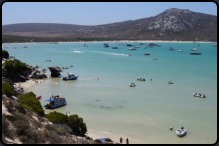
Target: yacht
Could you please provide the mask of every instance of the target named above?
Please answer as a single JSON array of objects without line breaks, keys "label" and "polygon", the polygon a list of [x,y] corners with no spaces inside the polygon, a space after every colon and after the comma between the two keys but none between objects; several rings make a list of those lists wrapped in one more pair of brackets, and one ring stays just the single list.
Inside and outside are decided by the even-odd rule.
[{"label": "yacht", "polygon": [[63,106],[67,104],[65,98],[58,96],[60,95],[53,96],[53,94],[51,98],[50,96],[50,100],[44,100],[49,102],[49,104],[46,104],[44,107],[47,109],[52,109],[57,108]]},{"label": "yacht", "polygon": [[76,76],[72,73],[67,73],[68,76],[67,77],[63,77],[63,80],[75,80],[79,77],[77,76]]}]

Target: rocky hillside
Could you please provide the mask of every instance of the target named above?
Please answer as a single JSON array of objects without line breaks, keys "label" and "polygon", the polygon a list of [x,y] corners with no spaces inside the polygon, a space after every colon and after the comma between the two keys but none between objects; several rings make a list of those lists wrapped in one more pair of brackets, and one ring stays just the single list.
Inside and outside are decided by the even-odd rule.
[{"label": "rocky hillside", "polygon": [[60,24],[38,23],[15,24],[7,25],[2,25],[2,34],[18,36],[35,37],[68,38],[103,38],[126,39],[131,39],[138,40],[136,39],[155,40],[179,40],[183,41],[188,40],[194,40],[195,38],[199,38],[199,40],[217,40],[217,16],[206,14],[201,13],[193,12],[189,10],[183,10],[174,8],[170,8],[159,14],[153,17],[140,19],[102,25],[90,26],[80,25]]}]

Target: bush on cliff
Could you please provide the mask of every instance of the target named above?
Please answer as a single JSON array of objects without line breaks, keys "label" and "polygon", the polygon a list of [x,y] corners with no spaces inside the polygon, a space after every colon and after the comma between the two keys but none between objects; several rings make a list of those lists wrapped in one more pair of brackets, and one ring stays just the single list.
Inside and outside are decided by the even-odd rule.
[{"label": "bush on cliff", "polygon": [[8,84],[3,82],[2,85],[2,95],[7,95],[5,96],[10,97],[14,95],[14,90],[13,86],[12,86]]},{"label": "bush on cliff", "polygon": [[9,54],[6,50],[2,50],[2,58],[8,59],[9,58]]},{"label": "bush on cliff", "polygon": [[62,124],[64,124],[68,122],[68,116],[58,112],[54,111],[55,112],[52,112],[48,114],[45,115],[46,118],[53,123]]},{"label": "bush on cliff", "polygon": [[40,102],[35,98],[36,96],[33,92],[29,92],[27,93],[18,95],[17,98],[18,96],[19,101],[23,107],[24,106],[26,109],[30,109],[31,107],[32,111],[33,111],[37,113],[41,116],[44,117],[44,111],[42,106]]},{"label": "bush on cliff", "polygon": [[68,124],[74,133],[79,136],[84,136],[87,131],[87,128],[85,123],[83,123],[83,118],[81,118],[76,114],[74,115],[70,115],[68,119]]},{"label": "bush on cliff", "polygon": [[23,72],[27,71],[28,68],[26,64],[21,62],[20,60],[15,59],[13,60],[9,60],[5,61],[4,65],[6,70],[7,70],[10,77],[12,77],[16,76],[16,73],[22,74]]}]

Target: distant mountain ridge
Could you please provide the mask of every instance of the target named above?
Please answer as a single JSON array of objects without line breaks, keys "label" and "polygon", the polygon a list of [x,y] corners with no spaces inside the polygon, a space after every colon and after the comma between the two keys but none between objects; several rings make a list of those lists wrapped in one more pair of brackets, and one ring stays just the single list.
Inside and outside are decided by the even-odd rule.
[{"label": "distant mountain ridge", "polygon": [[200,40],[206,40],[213,39],[217,40],[217,16],[201,13],[193,12],[189,10],[185,10],[173,8],[170,8],[159,14],[153,17],[139,19],[137,20],[132,20],[108,24],[91,26],[85,25],[62,24],[52,23],[28,23],[18,24],[2,25],[2,34],[15,36],[38,37],[64,38],[104,38],[127,39],[131,39],[138,40],[142,39],[147,40],[179,40],[183,41],[190,40],[194,40],[196,37]]}]

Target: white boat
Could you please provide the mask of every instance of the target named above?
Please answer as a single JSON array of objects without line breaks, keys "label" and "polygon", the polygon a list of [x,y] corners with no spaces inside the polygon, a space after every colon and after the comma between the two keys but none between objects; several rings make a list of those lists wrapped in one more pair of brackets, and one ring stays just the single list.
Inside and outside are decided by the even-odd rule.
[{"label": "white boat", "polygon": [[199,49],[196,48],[194,48],[190,50],[194,51],[197,51]]},{"label": "white boat", "polygon": [[52,109],[63,106],[67,104],[65,98],[61,97],[58,95],[50,97],[50,100],[45,100],[49,102],[49,104],[46,104],[44,107],[47,109]]},{"label": "white boat", "polygon": [[137,78],[137,80],[144,81],[146,80],[143,78]]},{"label": "white boat", "polygon": [[63,80],[75,80],[79,77],[77,76],[76,76],[72,73],[67,73],[67,77],[63,77]]},{"label": "white boat", "polygon": [[135,87],[137,85],[135,83],[131,83],[129,86],[131,87]]},{"label": "white boat", "polygon": [[136,47],[134,47],[127,49],[130,50],[138,50],[134,48]]},{"label": "white boat", "polygon": [[206,98],[204,97],[207,97],[203,94],[197,93],[193,93],[193,96],[198,97]]},{"label": "white boat", "polygon": [[182,126],[181,129],[177,129],[176,132],[176,133],[178,136],[182,136],[186,134],[186,128],[185,130]]},{"label": "white boat", "polygon": [[153,60],[157,60],[156,56],[155,58],[151,59]]},{"label": "white boat", "polygon": [[179,52],[184,52],[181,50],[179,50]]},{"label": "white boat", "polygon": [[136,48],[140,48],[140,46],[136,45],[137,46],[133,46]]}]

